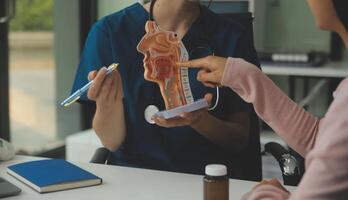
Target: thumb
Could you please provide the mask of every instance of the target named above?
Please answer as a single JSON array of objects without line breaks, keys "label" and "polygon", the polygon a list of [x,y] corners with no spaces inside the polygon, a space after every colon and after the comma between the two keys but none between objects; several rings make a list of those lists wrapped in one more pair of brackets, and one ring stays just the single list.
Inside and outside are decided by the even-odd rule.
[{"label": "thumb", "polygon": [[208,94],[205,94],[204,98],[208,103],[209,106],[213,105],[212,104],[213,95],[210,93],[206,93]]}]

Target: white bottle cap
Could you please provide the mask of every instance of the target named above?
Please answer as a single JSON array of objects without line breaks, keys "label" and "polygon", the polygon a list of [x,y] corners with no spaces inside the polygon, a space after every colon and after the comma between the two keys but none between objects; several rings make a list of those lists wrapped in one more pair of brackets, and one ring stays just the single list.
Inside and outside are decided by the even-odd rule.
[{"label": "white bottle cap", "polygon": [[227,174],[227,167],[225,165],[217,164],[210,164],[205,167],[205,174],[209,176],[226,176]]}]

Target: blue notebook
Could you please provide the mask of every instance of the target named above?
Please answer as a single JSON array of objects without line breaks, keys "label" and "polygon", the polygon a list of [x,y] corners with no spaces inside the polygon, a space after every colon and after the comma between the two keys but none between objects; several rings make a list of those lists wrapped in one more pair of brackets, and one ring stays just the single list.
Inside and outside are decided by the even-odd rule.
[{"label": "blue notebook", "polygon": [[97,185],[102,183],[102,179],[98,177],[93,174],[88,172],[81,168],[74,165],[67,161],[59,159],[48,159],[46,160],[32,161],[13,165],[8,167],[7,172],[8,173],[21,181],[37,191],[41,193],[50,192],[81,187]]}]

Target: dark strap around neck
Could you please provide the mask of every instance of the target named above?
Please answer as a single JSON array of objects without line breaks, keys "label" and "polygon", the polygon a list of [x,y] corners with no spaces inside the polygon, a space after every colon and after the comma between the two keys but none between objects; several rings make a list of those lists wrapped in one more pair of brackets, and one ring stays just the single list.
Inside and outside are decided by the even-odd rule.
[{"label": "dark strap around neck", "polygon": [[154,20],[153,11],[156,0],[152,0],[150,4],[149,18],[149,20],[154,21],[156,20]]}]

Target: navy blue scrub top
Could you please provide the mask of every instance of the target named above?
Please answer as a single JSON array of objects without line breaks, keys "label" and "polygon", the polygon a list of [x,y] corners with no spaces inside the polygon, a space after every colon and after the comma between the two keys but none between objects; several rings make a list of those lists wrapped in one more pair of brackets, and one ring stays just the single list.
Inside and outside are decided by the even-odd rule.
[{"label": "navy blue scrub top", "polygon": [[[221,163],[227,165],[229,170],[229,176],[233,178],[242,178],[244,166],[238,159],[239,155],[212,143],[188,126],[172,128],[165,128],[150,124],[144,120],[144,110],[149,105],[156,105],[161,111],[165,108],[159,88],[156,84],[144,80],[143,55],[135,49],[145,32],[145,23],[148,19],[148,13],[141,4],[137,3],[120,11],[102,18],[93,27],[89,34],[77,72],[73,87],[73,92],[87,83],[87,76],[89,72],[114,63],[120,64],[118,69],[122,77],[124,97],[124,110],[127,134],[125,141],[120,149],[113,153],[114,159],[113,164],[197,174],[203,174],[205,165],[213,163]],[[183,38],[183,42],[189,53],[196,50],[194,48],[201,47],[211,49],[214,54],[220,56],[230,56],[243,58],[257,65],[256,53],[252,44],[243,37],[243,28],[215,14],[203,6],[200,15]],[[217,108],[211,114],[225,121],[230,113],[243,112],[249,112],[250,106],[243,101],[230,89],[222,88],[220,92],[220,100]],[[196,98],[202,98],[207,91],[196,79],[196,73],[190,69],[190,77],[191,87]],[[83,95],[81,101],[88,101],[87,95]],[[211,91],[215,95],[215,90]]]}]

